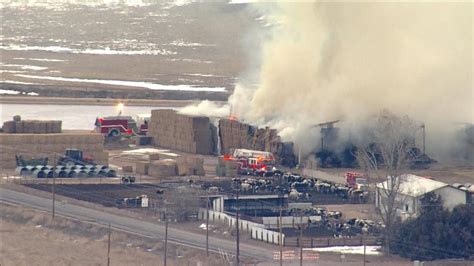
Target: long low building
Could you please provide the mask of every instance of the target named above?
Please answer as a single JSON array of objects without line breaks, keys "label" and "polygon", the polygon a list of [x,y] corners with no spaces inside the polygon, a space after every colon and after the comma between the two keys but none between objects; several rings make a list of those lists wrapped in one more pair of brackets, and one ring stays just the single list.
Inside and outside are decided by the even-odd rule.
[{"label": "long low building", "polygon": [[281,196],[277,195],[240,195],[238,201],[238,205],[236,196],[222,196],[214,198],[212,202],[212,206],[214,211],[222,212],[227,213],[236,213],[237,207],[238,206],[239,210],[242,215],[254,216],[264,216],[268,214],[272,214],[278,211],[281,206],[283,208],[288,205],[288,195]]}]

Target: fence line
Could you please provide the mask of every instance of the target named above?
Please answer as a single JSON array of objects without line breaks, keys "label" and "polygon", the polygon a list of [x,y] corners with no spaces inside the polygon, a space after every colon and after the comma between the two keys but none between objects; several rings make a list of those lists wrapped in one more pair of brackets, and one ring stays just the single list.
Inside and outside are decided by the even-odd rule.
[{"label": "fence line", "polygon": [[[263,224],[261,224],[242,219],[239,219],[239,229],[250,234],[251,238],[257,240],[277,245],[279,244],[280,234],[281,233],[265,229]],[[233,217],[225,213],[209,210],[209,220],[212,222],[223,223],[231,227],[236,227],[236,219]],[[198,219],[202,220],[206,220],[206,209],[201,208],[198,213]],[[282,234],[283,244],[286,236]]]},{"label": "fence line", "polygon": [[363,237],[341,238],[302,238],[296,237],[298,238],[287,238],[285,242],[285,246],[296,247],[300,247],[300,245],[305,248],[321,247],[340,246],[350,246],[373,245],[380,245],[380,239],[376,237]]}]

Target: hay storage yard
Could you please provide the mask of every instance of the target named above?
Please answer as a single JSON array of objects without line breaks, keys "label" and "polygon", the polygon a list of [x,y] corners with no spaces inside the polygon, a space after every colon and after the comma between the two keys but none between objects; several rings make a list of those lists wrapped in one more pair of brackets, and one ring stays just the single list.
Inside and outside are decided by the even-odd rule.
[{"label": "hay storage yard", "polygon": [[0,133],[0,146],[2,151],[0,155],[0,168],[5,169],[14,169],[16,166],[15,155],[21,155],[26,158],[30,158],[49,157],[49,164],[55,164],[60,155],[64,155],[65,150],[69,148],[79,149],[83,151],[84,155],[92,157],[98,163],[108,166],[108,154],[104,149],[104,140],[101,134],[92,133],[88,131],[65,131],[64,133],[42,134],[27,134],[13,133],[15,134]]}]

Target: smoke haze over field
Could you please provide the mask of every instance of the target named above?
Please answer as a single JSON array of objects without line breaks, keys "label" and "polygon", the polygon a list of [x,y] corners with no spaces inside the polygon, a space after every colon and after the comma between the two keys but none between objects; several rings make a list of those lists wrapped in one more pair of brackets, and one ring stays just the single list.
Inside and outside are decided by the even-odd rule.
[{"label": "smoke haze over field", "polygon": [[258,87],[254,88],[245,86],[245,74],[229,101],[234,115],[247,122],[259,125],[267,125],[277,128],[284,139],[294,141],[308,152],[316,147],[319,131],[311,126],[318,123],[338,119],[346,121],[341,126],[351,128],[357,123],[386,108],[397,114],[408,115],[415,120],[426,123],[428,153],[433,154],[445,149],[442,145],[455,129],[460,129],[459,122],[473,122],[473,56],[472,52],[473,20],[472,3],[305,3],[251,4],[251,8],[274,23],[270,37],[262,45],[261,58],[254,58],[260,72],[250,71],[249,76],[258,76]]}]

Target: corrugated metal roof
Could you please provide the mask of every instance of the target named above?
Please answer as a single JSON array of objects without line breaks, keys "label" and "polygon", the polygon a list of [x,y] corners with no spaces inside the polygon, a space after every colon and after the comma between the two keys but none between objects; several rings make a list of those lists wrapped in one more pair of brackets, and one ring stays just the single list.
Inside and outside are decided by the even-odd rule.
[{"label": "corrugated metal roof", "polygon": [[[398,193],[414,197],[418,197],[427,193],[438,189],[444,187],[448,186],[448,184],[438,181],[419,176],[411,174],[405,174],[396,178],[401,178],[400,183],[398,189]],[[391,190],[390,186],[392,185],[390,181],[391,176],[387,177],[388,180],[377,184],[377,188],[388,190]]]}]

